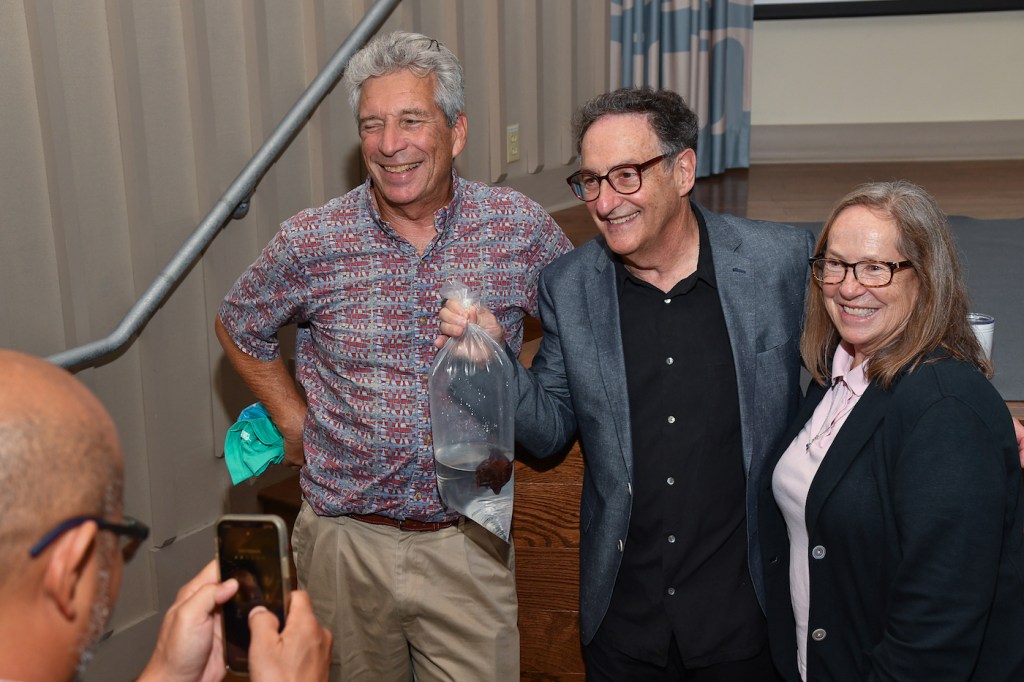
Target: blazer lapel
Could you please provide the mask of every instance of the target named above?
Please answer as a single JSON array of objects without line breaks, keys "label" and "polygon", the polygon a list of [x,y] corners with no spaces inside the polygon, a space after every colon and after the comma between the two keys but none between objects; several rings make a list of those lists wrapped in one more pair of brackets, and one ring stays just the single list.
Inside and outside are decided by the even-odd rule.
[{"label": "blazer lapel", "polygon": [[629,420],[629,404],[619,312],[618,295],[614,267],[602,238],[602,249],[598,251],[593,263],[594,267],[584,279],[584,288],[591,333],[598,351],[597,370],[602,378],[608,405],[607,414],[614,423],[619,446],[629,478],[633,477],[633,466]]},{"label": "blazer lapel", "polygon": [[808,386],[806,395],[802,401],[796,416],[779,442],[779,446],[776,451],[772,453],[770,461],[766,463],[765,472],[769,475],[789,446],[806,424],[823,398],[827,391],[827,387],[822,386],[813,381]]},{"label": "blazer lapel", "polygon": [[[756,313],[751,302],[757,300],[756,279],[752,274],[754,266],[749,257],[742,252],[741,245],[742,241],[735,229],[715,213],[701,209],[695,205],[693,210],[700,210],[705,219],[711,248],[719,298],[732,348],[739,400],[744,466],[745,473],[749,475],[752,461],[755,425],[751,422],[757,400],[756,389]],[[776,390],[775,386],[767,390]]]},{"label": "blazer lapel", "polygon": [[891,394],[882,390],[876,384],[870,384],[844,423],[823,459],[810,487],[805,508],[806,525],[810,537],[813,533],[820,513],[829,496],[875,432],[878,426],[883,420]]},{"label": "blazer lapel", "polygon": [[594,258],[594,269],[588,270],[584,280],[584,289],[590,323],[590,330],[597,348],[597,370],[601,376],[607,401],[606,413],[614,425],[620,451],[629,477],[633,481],[633,436],[630,427],[630,398],[626,383],[626,360],[623,353],[623,336],[618,315],[618,290],[615,284],[615,270],[603,239],[600,239],[601,249]]}]

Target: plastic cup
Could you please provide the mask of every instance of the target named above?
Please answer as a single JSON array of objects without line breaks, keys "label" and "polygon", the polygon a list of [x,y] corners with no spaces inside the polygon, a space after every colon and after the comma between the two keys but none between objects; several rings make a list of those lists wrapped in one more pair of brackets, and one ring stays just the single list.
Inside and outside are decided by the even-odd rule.
[{"label": "plastic cup", "polygon": [[991,361],[992,357],[992,343],[995,325],[995,320],[991,315],[972,312],[968,314],[968,320],[987,358]]}]

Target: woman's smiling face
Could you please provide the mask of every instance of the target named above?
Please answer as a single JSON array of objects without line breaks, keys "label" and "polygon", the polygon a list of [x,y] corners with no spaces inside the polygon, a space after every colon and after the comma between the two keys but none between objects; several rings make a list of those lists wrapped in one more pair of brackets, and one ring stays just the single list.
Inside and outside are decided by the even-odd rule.
[{"label": "woman's smiling face", "polygon": [[[895,272],[891,283],[884,287],[867,288],[858,282],[849,268],[841,284],[820,284],[826,309],[843,342],[854,356],[854,364],[858,365],[882,347],[903,329],[917,301],[919,282],[913,268],[904,268]],[[894,221],[863,206],[850,206],[837,216],[829,232],[824,256],[851,263],[867,260],[897,262],[907,260],[898,248],[899,231]]]}]

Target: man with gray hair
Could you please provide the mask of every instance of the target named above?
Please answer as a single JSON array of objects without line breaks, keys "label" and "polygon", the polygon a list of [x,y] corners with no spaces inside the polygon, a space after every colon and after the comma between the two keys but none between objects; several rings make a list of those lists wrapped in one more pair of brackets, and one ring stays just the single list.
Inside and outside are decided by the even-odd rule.
[{"label": "man with gray hair", "polygon": [[[359,129],[367,181],[343,196],[290,218],[224,299],[215,327],[229,361],[265,406],[286,440],[286,461],[299,468],[304,500],[292,535],[299,585],[310,592],[318,618],[335,632],[332,680],[519,680],[519,645],[513,547],[445,506],[438,495],[432,447],[427,385],[442,284],[456,278],[475,290],[508,332],[504,340],[517,353],[521,347],[523,315],[536,313],[536,280],[541,269],[571,247],[563,233],[538,205],[517,192],[465,180],[454,171],[453,162],[467,142],[462,69],[454,54],[438,41],[418,34],[396,32],[376,38],[351,59],[344,77]],[[277,330],[289,323],[298,323],[296,350],[299,391],[279,354]]]}]

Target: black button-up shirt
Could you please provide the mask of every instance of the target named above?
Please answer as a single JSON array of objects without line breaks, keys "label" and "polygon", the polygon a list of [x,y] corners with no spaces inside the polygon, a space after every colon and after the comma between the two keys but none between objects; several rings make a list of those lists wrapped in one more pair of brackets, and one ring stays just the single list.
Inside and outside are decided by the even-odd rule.
[{"label": "black button-up shirt", "polygon": [[616,263],[620,314],[630,409],[634,469],[632,510],[629,531],[608,614],[602,624],[603,638],[635,658],[665,664],[673,633],[685,666],[695,667],[748,658],[758,653],[766,643],[766,627],[748,575],[745,513],[745,485],[737,385],[731,346],[718,293],[706,223],[695,206],[699,227],[699,253],[696,271],[665,293],[631,275],[621,262]]}]

